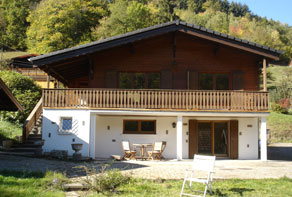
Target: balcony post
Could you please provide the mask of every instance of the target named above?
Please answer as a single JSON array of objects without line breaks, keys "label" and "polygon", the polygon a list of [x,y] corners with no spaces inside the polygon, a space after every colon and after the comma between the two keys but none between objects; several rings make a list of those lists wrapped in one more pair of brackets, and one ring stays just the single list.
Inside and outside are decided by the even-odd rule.
[{"label": "balcony post", "polygon": [[263,60],[263,91],[267,91],[267,62],[265,58]]},{"label": "balcony post", "polygon": [[177,122],[176,126],[177,130],[177,160],[182,160],[182,132],[183,134],[182,130],[183,126],[182,125],[182,116],[177,116]]},{"label": "balcony post", "polygon": [[263,117],[261,119],[261,130],[260,128],[261,136],[260,146],[261,150],[261,159],[262,161],[266,161],[267,159],[267,139],[266,130],[267,132],[266,127],[266,119],[267,118]]}]

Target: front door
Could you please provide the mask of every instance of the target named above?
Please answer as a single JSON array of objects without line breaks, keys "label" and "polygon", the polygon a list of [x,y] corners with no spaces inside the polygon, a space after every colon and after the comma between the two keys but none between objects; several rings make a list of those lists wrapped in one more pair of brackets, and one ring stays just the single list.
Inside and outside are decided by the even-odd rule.
[{"label": "front door", "polygon": [[189,157],[193,159],[193,154],[209,155],[213,155],[226,157],[230,154],[228,153],[229,145],[229,121],[202,121],[190,120],[189,135]]}]

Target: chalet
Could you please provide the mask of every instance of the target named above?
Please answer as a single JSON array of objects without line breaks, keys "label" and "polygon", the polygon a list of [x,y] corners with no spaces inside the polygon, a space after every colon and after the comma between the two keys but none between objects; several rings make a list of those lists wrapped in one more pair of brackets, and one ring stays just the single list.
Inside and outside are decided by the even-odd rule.
[{"label": "chalet", "polygon": [[[83,45],[54,52],[31,58],[30,61],[41,69],[66,85],[65,89],[43,89],[42,104],[37,107],[42,110],[43,120],[42,137],[44,141],[43,151],[60,150],[67,150],[72,154],[71,143],[83,143],[81,153],[92,158],[107,158],[113,155],[122,155],[121,141],[128,140],[132,143],[153,143],[157,141],[167,141],[164,153],[164,158],[175,158],[179,160],[186,158],[192,158],[195,153],[212,155],[234,159],[258,159],[260,149],[262,161],[267,159],[266,118],[269,114],[269,97],[266,84],[266,68],[269,61],[278,60],[281,52],[271,48],[180,21],[173,21]],[[26,128],[26,132],[30,132],[30,128]],[[262,74],[263,83],[260,79]]]},{"label": "chalet", "polygon": [[36,83],[37,84],[43,88],[54,88],[54,84],[57,83],[57,82],[46,73],[37,67],[34,67],[28,59],[34,57],[39,56],[36,54],[28,54],[26,55],[18,56],[11,59],[11,62],[9,66],[10,68],[10,70],[20,73],[25,76],[27,76],[33,79]]}]

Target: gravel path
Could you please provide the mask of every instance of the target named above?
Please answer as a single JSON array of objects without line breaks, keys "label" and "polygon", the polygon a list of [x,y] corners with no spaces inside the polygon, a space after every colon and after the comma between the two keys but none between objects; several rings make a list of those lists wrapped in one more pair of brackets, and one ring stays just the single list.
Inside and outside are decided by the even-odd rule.
[{"label": "gravel path", "polygon": [[[215,169],[214,179],[227,179],[231,178],[248,179],[274,178],[278,178],[286,176],[292,178],[292,161],[268,161],[264,162],[257,160],[216,160]],[[64,161],[44,159],[15,156],[4,155],[0,155],[0,170],[6,169],[11,170],[19,170],[40,171],[45,172],[46,170],[50,170],[62,172],[70,178],[78,178],[85,175],[85,171],[77,167],[84,166],[91,168],[100,169],[103,162],[102,161],[80,162]],[[137,161],[115,162],[111,164],[110,168],[118,168],[124,173],[137,177],[151,179],[184,179],[185,169],[191,169],[192,164],[192,160],[178,161],[172,160],[174,161]]]}]

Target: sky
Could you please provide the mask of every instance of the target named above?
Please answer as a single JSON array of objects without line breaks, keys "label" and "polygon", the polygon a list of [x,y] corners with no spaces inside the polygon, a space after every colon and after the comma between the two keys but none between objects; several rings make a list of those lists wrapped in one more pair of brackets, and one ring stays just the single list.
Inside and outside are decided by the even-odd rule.
[{"label": "sky", "polygon": [[248,5],[249,9],[255,14],[263,17],[267,17],[268,19],[272,19],[276,21],[280,21],[282,24],[286,24],[286,23],[290,26],[292,26],[292,0],[229,0],[229,2],[240,2],[240,3]]}]

